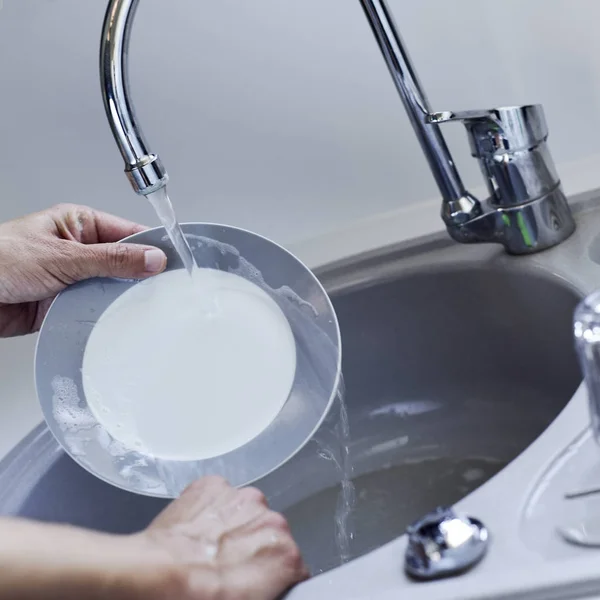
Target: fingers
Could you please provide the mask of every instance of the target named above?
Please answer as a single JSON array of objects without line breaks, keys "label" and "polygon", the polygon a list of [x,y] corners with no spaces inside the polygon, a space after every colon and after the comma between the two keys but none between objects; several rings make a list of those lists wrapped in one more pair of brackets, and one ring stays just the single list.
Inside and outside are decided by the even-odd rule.
[{"label": "fingers", "polygon": [[[166,527],[176,523],[185,522],[191,525],[188,532],[190,536],[194,538],[206,533],[206,525],[198,527],[196,521],[198,517],[202,517],[208,511],[212,511],[213,507],[217,506],[236,494],[236,490],[222,477],[208,476],[194,482],[186,488],[179,498],[175,500],[155,518],[150,526],[155,528]],[[213,529],[212,523],[210,529]]]},{"label": "fingers", "polygon": [[94,224],[98,235],[97,243],[107,243],[119,241],[129,236],[146,230],[147,227],[116,216],[94,210],[92,211]]},{"label": "fingers", "polygon": [[[271,600],[277,598],[291,587],[309,578],[309,573],[305,565],[298,547],[291,537],[286,520],[281,515],[267,510],[260,519],[252,524],[249,530],[238,530],[222,541],[221,555],[230,559],[223,564],[223,573],[229,572],[228,588],[234,592],[231,597],[243,597],[243,590],[253,589],[256,593],[252,597]],[[249,586],[249,578],[257,580]],[[235,590],[239,587],[240,594],[236,595]],[[261,579],[256,579],[257,574]]]},{"label": "fingers", "polygon": [[194,482],[187,487],[182,494],[178,502],[184,502],[190,505],[203,509],[213,505],[220,505],[232,498],[238,493],[236,489],[229,484],[224,478],[216,476],[206,476]]},{"label": "fingers", "polygon": [[[238,490],[219,477],[206,477],[189,486],[182,495],[161,513],[145,532],[154,543],[167,549],[178,562],[185,566],[187,593],[186,598],[199,598],[214,597],[241,600],[274,600],[291,587],[310,577],[299,550],[293,539],[286,518],[269,509],[264,494],[257,489],[250,487]],[[207,591],[207,586],[213,590],[212,597]]]},{"label": "fingers", "polygon": [[158,274],[166,268],[167,260],[166,256],[160,249],[150,246],[145,246],[134,244],[112,243],[88,245],[74,244],[70,249],[70,267],[73,271],[73,279],[82,280],[94,277],[144,278]]},{"label": "fingers", "polygon": [[110,214],[95,210],[85,206],[70,204],[60,204],[47,211],[57,226],[61,238],[86,244],[109,243],[119,241],[131,235],[146,230],[144,226]]},{"label": "fingers", "polygon": [[56,206],[48,212],[53,216],[60,235],[65,239],[86,245],[71,248],[71,265],[75,273],[75,279],[80,280],[92,277],[144,278],[161,273],[166,267],[166,255],[156,247],[131,244],[118,244],[114,243],[135,233],[143,231],[145,227],[127,220],[83,206],[65,204]]},{"label": "fingers", "polygon": [[244,527],[246,531],[251,530],[253,523],[260,524],[264,514],[268,512],[267,501],[263,493],[254,488],[246,488],[239,490],[225,502],[219,504],[218,509],[218,514],[221,522],[227,524],[227,530],[233,532]]}]

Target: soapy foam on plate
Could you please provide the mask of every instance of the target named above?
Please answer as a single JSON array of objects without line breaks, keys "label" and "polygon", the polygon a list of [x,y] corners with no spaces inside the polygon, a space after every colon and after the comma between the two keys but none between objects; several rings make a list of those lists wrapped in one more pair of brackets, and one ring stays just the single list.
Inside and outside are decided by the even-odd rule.
[{"label": "soapy foam on plate", "polygon": [[91,333],[85,350],[82,367],[82,381],[89,410],[110,435],[132,450],[158,458],[173,460],[198,460],[221,455],[243,445],[258,435],[274,420],[287,399],[294,380],[296,364],[295,340],[288,321],[275,301],[257,285],[235,274],[211,269],[195,269],[193,278],[184,270],[166,272],[129,289],[106,309]]}]

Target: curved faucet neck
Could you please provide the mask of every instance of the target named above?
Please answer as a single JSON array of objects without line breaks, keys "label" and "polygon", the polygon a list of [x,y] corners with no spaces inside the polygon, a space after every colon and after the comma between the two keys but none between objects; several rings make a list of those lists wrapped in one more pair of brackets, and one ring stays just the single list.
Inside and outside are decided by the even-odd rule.
[{"label": "curved faucet neck", "polygon": [[100,55],[100,72],[102,92],[106,113],[116,142],[125,162],[125,172],[135,192],[141,195],[147,195],[165,186],[168,181],[168,175],[157,155],[149,151],[145,138],[137,121],[133,104],[129,93],[128,56],[130,37],[132,27],[139,0],[109,0],[102,32]]},{"label": "curved faucet neck", "polygon": [[[575,223],[546,143],[548,133],[541,107],[528,106],[480,111],[432,113],[416,72],[385,0],[360,0],[442,196],[442,215],[449,233],[456,240],[464,243],[499,242],[511,254],[527,254],[553,247],[568,238],[575,229]],[[150,152],[136,119],[129,93],[128,72],[128,53],[131,30],[139,0],[109,0],[103,29],[100,57],[100,69],[105,110],[115,139],[125,162],[125,171],[136,193],[148,195],[167,185],[168,175],[157,155]],[[439,127],[439,123],[457,119],[466,122],[476,157],[480,160],[490,194],[489,198],[481,202],[466,190]],[[498,118],[506,120],[501,137],[496,122]],[[528,139],[523,152],[524,132]]]}]

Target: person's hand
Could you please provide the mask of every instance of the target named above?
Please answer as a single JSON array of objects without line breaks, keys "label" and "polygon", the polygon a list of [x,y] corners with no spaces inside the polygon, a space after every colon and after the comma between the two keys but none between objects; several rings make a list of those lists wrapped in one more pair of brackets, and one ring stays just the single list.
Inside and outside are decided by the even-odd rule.
[{"label": "person's hand", "polygon": [[219,477],[206,477],[192,485],[154,520],[145,532],[141,534],[156,551],[165,553],[174,566],[167,586],[152,598],[158,600],[177,598],[181,600],[274,600],[291,587],[309,576],[297,546],[292,538],[285,517],[268,509],[264,495],[256,488],[235,489]]},{"label": "person's hand", "polygon": [[0,599],[47,600],[204,600],[274,600],[295,584],[307,578],[308,574],[284,518],[268,509],[264,496],[256,488],[234,489],[220,478],[208,477],[193,484],[142,532],[128,535],[108,534],[65,525],[56,525],[0,516]]},{"label": "person's hand", "polygon": [[13,336],[37,331],[54,296],[70,284],[93,277],[143,278],[160,273],[166,267],[166,255],[156,247],[131,244],[115,244],[118,240],[147,229],[143,226],[86,207],[74,205],[59,205],[48,210],[5,223],[0,225],[0,337]]}]

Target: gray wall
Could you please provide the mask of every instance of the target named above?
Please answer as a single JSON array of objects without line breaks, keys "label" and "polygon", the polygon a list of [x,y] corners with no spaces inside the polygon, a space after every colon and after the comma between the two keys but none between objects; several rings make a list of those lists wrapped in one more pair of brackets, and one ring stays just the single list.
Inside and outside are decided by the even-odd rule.
[{"label": "gray wall", "polygon": [[[307,238],[364,217],[437,196],[435,189],[357,0],[141,0],[132,47],[132,82],[138,113],[154,150],[160,153],[172,177],[171,194],[182,220],[222,221],[255,229],[285,243]],[[84,202],[154,224],[154,218],[143,201],[133,197],[121,172],[123,166],[104,119],[97,74],[97,48],[105,2],[101,0],[4,0],[0,18],[0,176],[3,186],[0,220],[43,207],[60,200]],[[436,108],[459,109],[542,101],[547,107],[556,162],[573,161],[597,152],[587,116],[597,107],[600,78],[600,49],[595,39],[600,4],[594,0],[503,0],[501,12],[493,0],[389,0]],[[468,155],[461,126],[449,125],[446,131],[471,185],[482,184],[475,165]]]}]

